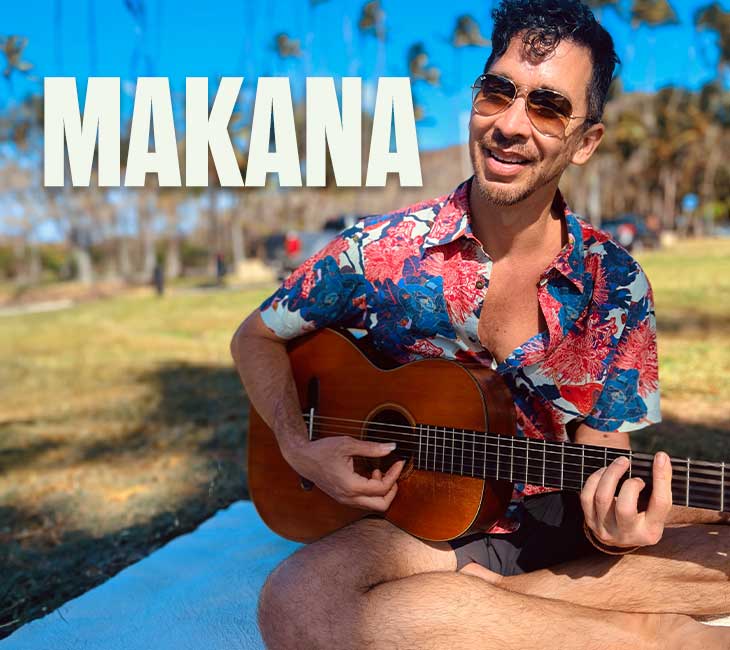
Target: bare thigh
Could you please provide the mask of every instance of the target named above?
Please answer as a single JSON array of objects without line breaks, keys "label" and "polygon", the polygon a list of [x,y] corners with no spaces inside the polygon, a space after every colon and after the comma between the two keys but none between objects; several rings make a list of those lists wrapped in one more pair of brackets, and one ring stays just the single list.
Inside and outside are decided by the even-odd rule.
[{"label": "bare thigh", "polygon": [[348,586],[360,592],[382,583],[422,573],[456,570],[456,555],[448,544],[420,540],[401,530],[383,519],[367,517],[302,548],[276,569],[282,572],[292,571],[299,572],[317,569],[316,573],[323,578],[323,583],[332,586],[333,577],[340,588]]}]

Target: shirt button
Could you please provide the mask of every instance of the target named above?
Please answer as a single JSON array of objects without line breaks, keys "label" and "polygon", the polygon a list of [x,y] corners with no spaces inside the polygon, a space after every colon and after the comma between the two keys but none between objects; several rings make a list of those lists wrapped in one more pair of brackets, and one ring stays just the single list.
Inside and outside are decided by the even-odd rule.
[{"label": "shirt button", "polygon": [[477,289],[483,289],[485,285],[484,281],[480,279],[476,281],[475,285]]},{"label": "shirt button", "polygon": [[545,286],[547,283],[548,279],[545,277],[544,277],[540,279],[539,284],[541,286]]}]

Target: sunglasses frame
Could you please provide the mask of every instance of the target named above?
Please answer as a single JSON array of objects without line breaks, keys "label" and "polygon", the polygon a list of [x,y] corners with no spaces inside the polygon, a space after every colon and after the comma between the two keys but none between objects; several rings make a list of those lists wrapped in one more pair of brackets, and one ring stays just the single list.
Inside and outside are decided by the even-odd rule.
[{"label": "sunglasses frame", "polygon": [[563,128],[562,134],[554,134],[546,133],[537,126],[530,115],[528,104],[528,97],[530,93],[536,90],[546,91],[557,95],[566,100],[570,105],[572,111],[572,104],[571,100],[560,93],[551,89],[539,87],[534,87],[516,84],[512,79],[492,72],[480,74],[471,87],[473,91],[481,91],[483,82],[488,76],[495,77],[505,81],[512,85],[515,89],[515,94],[511,101],[503,108],[497,112],[486,115],[480,113],[476,106],[476,100],[478,96],[478,92],[472,92],[472,108],[479,115],[483,117],[492,117],[500,114],[507,110],[519,97],[524,95],[525,101],[525,111],[529,121],[534,128],[545,137],[552,137],[559,138],[564,137],[570,122],[574,119],[583,119],[588,123],[596,123],[594,120],[586,115],[575,115],[573,114],[564,116],[567,120]]}]

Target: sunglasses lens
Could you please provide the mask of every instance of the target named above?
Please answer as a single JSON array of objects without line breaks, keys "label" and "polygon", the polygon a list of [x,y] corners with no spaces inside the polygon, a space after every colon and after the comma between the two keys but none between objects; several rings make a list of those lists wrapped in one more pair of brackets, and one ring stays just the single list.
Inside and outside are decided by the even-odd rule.
[{"label": "sunglasses lens", "polygon": [[516,86],[510,81],[497,76],[487,74],[482,77],[481,84],[477,84],[474,88],[473,105],[477,113],[484,116],[489,116],[494,115],[502,111],[514,100],[516,93]]},{"label": "sunglasses lens", "polygon": [[[527,94],[526,100],[529,119],[537,130],[546,135],[553,136],[562,136],[571,118],[572,112],[572,105],[566,97],[554,91],[546,89],[534,89]],[[490,116],[495,115],[503,111],[514,101],[517,94],[517,88],[511,80],[494,74],[483,74],[473,88],[473,106],[475,111],[482,116]]]},{"label": "sunglasses lens", "polygon": [[563,96],[550,90],[536,89],[529,93],[527,99],[528,114],[535,127],[544,134],[558,136],[563,134],[572,114],[572,107],[570,101]]}]

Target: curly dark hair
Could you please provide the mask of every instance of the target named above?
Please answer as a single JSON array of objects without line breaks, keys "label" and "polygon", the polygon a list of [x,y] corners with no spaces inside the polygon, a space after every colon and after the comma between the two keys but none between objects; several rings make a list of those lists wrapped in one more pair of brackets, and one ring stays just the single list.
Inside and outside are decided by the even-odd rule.
[{"label": "curly dark hair", "polygon": [[502,0],[492,13],[494,24],[492,36],[492,51],[483,69],[487,72],[495,60],[504,54],[515,35],[522,34],[523,44],[532,57],[541,59],[556,49],[563,38],[587,48],[591,53],[593,68],[592,78],[587,89],[588,121],[594,123],[600,122],[615,67],[620,61],[615,51],[612,37],[596,20],[590,8],[578,0]]}]

